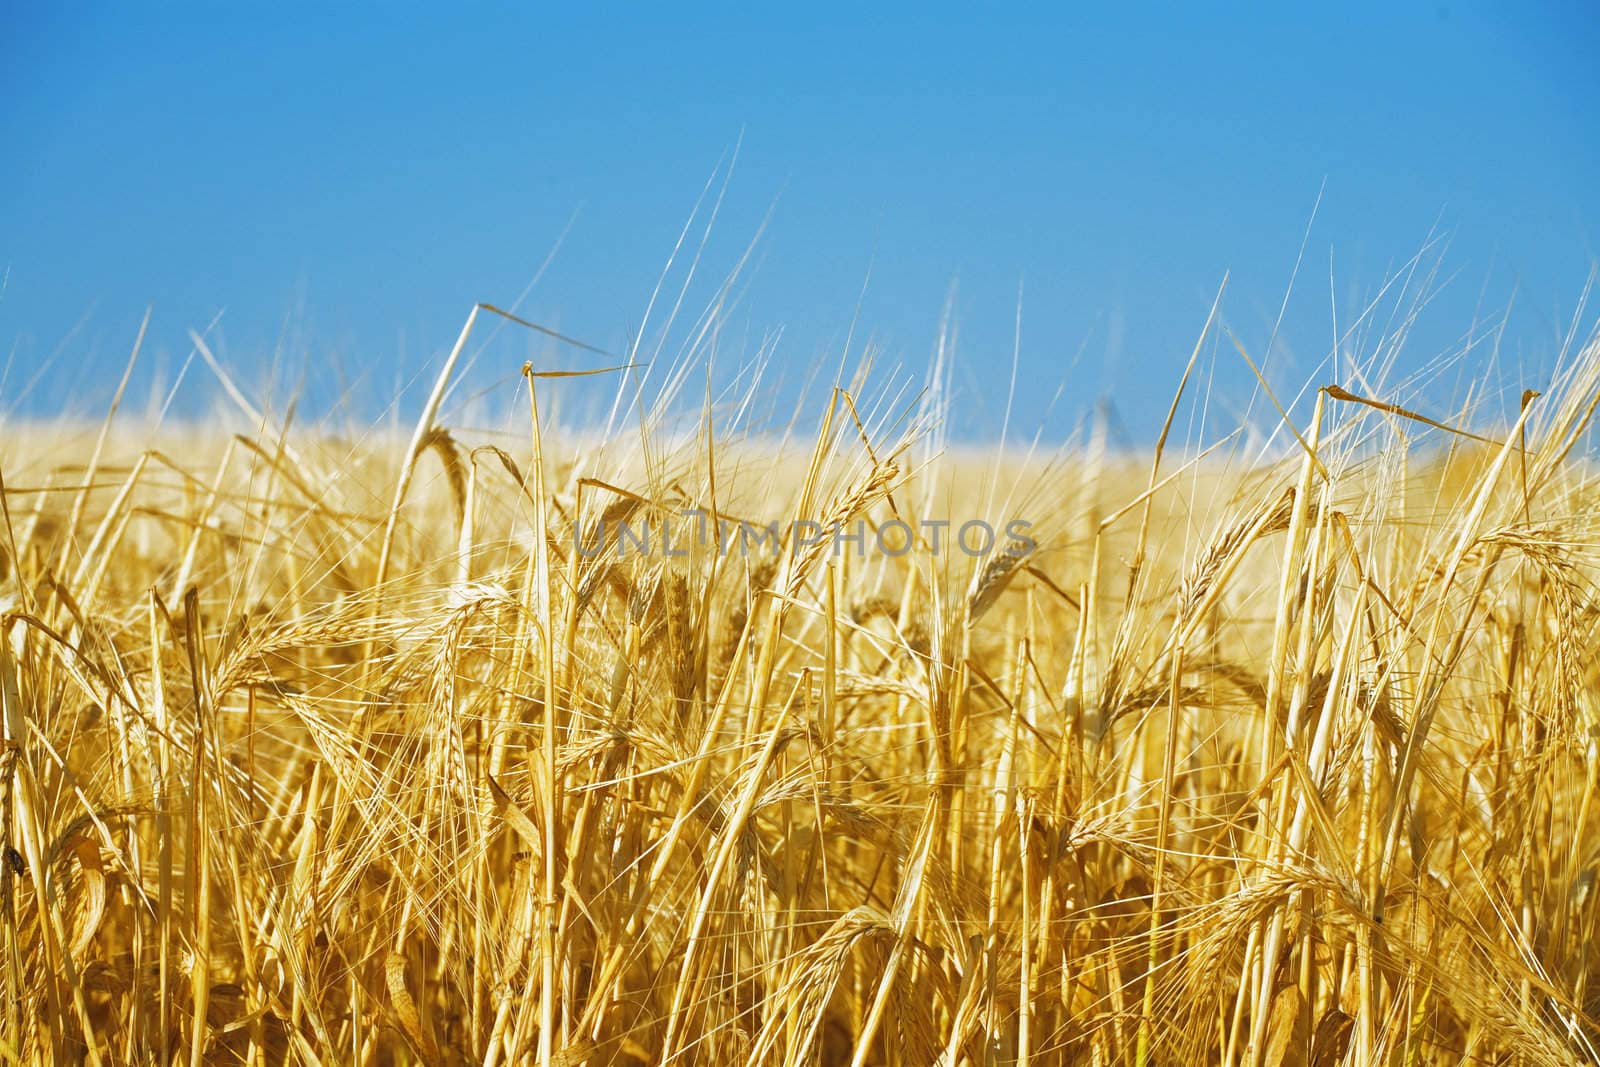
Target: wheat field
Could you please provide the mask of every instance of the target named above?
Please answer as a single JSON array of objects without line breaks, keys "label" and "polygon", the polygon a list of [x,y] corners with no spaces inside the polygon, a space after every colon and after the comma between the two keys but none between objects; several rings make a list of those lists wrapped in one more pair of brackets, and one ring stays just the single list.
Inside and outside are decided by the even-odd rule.
[{"label": "wheat field", "polygon": [[[532,372],[512,381],[522,413],[518,436],[477,435],[440,417],[456,348],[418,422],[401,436],[296,426],[235,391],[234,427],[8,425],[0,439],[0,692],[4,705],[0,1059],[16,1063],[933,1064],[1552,1064],[1600,1060],[1596,936],[1600,757],[1600,502],[1588,432],[1600,391],[1600,345],[1588,344],[1503,419],[1343,381],[1323,384],[1265,450],[1234,434],[1168,448],[1184,387],[1154,452],[990,450],[945,444],[943,397],[839,387],[779,436],[748,434],[718,407],[673,425],[647,406],[602,434],[572,435],[539,414],[568,383]],[[694,512],[703,518],[867,529],[863,544],[784,536],[747,553],[701,538],[645,552],[619,534]],[[1002,533],[986,553],[936,549],[926,521],[987,522]]]}]

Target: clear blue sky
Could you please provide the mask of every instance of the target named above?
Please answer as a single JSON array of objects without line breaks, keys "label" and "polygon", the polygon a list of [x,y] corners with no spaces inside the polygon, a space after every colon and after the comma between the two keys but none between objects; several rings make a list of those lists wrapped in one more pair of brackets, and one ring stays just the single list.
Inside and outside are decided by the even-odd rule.
[{"label": "clear blue sky", "polygon": [[[314,401],[356,375],[383,399],[442,355],[474,300],[511,303],[571,222],[555,261],[522,307],[530,317],[608,348],[623,348],[700,188],[743,133],[736,169],[689,306],[697,311],[772,211],[716,359],[728,371],[781,327],[774,372],[791,382],[838,353],[871,267],[858,332],[910,369],[925,366],[953,282],[960,327],[957,376],[974,433],[999,429],[1020,282],[1023,288],[1021,375],[1013,426],[1065,435],[1097,397],[1110,392],[1135,439],[1151,436],[1225,269],[1232,271],[1226,321],[1258,356],[1265,346],[1319,189],[1327,185],[1270,372],[1286,389],[1301,385],[1330,350],[1332,297],[1343,320],[1440,226],[1443,288],[1423,315],[1402,370],[1457,348],[1473,322],[1517,298],[1498,373],[1509,380],[1547,365],[1600,249],[1600,13],[1593,2],[1482,6],[1453,3],[1288,11],[1275,7],[987,8],[653,7],[552,11],[464,6],[425,11],[396,4],[6,5],[0,46],[0,265],[9,273],[0,307],[0,340],[11,363],[0,411],[93,410],[107,400],[145,306],[155,311],[135,403],[188,354],[187,332],[224,313],[214,338],[244,380],[263,382],[269,365],[308,367]],[[475,363],[466,391],[512,385],[529,342],[502,338]],[[1248,372],[1226,353],[1217,360],[1224,392],[1243,401]],[[58,355],[29,394],[21,387],[53,352]],[[196,363],[188,404],[211,383]],[[1045,415],[1065,374],[1066,399]],[[574,365],[579,354],[534,350]]]}]

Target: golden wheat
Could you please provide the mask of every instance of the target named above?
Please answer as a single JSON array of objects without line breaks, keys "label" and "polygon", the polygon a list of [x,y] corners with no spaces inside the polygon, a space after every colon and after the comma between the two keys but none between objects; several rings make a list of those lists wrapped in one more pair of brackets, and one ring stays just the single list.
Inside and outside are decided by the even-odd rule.
[{"label": "golden wheat", "polygon": [[[1144,482],[1103,457],[1069,483],[1062,464],[936,454],[924,421],[907,430],[836,392],[804,454],[702,428],[681,441],[573,443],[535,420],[521,449],[438,424],[447,367],[407,448],[286,431],[255,410],[257,433],[208,438],[10,431],[0,447],[0,696],[3,700],[0,1055],[6,1062],[640,1064],[1292,1064],[1596,1062],[1600,762],[1600,494],[1583,445],[1600,386],[1600,347],[1589,346],[1512,425],[1468,436],[1399,402],[1328,388],[1280,461],[1155,456]],[[685,509],[842,528],[863,521],[865,552],[787,535],[753,554],[695,537],[678,553],[630,551],[621,524],[678,519]],[[1033,536],[972,557],[918,535],[883,552],[876,537],[896,522],[1029,519]],[[202,470],[172,460],[199,441],[220,460]],[[530,399],[561,384],[528,376]]]}]

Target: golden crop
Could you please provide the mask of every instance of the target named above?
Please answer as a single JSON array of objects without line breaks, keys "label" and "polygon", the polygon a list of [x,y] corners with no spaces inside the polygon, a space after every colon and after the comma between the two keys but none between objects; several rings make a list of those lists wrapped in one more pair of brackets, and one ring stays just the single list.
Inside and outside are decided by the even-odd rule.
[{"label": "golden crop", "polygon": [[[1590,346],[1512,420],[1463,434],[1464,422],[1419,400],[1325,389],[1273,459],[1251,459],[1236,436],[1193,453],[1028,455],[938,448],[938,396],[910,414],[842,389],[785,443],[740,433],[713,412],[677,437],[641,419],[601,440],[565,437],[531,411],[519,440],[482,439],[442,424],[437,391],[408,443],[289,429],[258,411],[250,432],[7,427],[0,441],[0,670],[4,707],[0,1061],[639,1064],[1350,1064],[1594,1062],[1600,1040],[1596,934],[1600,504],[1586,436],[1600,388],[1600,347]],[[580,556],[574,533],[688,510],[757,521],[1030,520],[1037,542],[973,557],[916,541],[902,555],[785,541],[773,552],[625,552],[611,534]],[[530,375],[521,397],[541,402],[564,383]]]}]

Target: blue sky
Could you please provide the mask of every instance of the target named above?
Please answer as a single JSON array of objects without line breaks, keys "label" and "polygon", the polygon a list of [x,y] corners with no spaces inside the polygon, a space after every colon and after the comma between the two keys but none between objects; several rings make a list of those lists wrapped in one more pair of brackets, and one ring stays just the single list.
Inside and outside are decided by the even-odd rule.
[{"label": "blue sky", "polygon": [[[0,268],[0,340],[9,363],[0,412],[93,411],[108,400],[145,307],[155,313],[132,393],[139,408],[190,352],[186,334],[223,315],[209,337],[245,382],[307,373],[309,406],[325,404],[351,379],[371,411],[437,364],[473,301],[513,302],[565,232],[553,261],[521,307],[529,317],[607,348],[623,349],[696,197],[737,143],[737,164],[686,308],[698,312],[767,219],[715,358],[726,377],[780,329],[771,382],[780,400],[816,365],[835,366],[849,325],[910,374],[925,368],[953,290],[964,433],[998,432],[1022,289],[1020,373],[1012,428],[1066,436],[1101,396],[1111,396],[1131,438],[1151,438],[1224,271],[1232,271],[1224,318],[1254,355],[1264,352],[1320,189],[1323,193],[1268,373],[1283,390],[1324,379],[1333,332],[1434,234],[1441,267],[1399,371],[1425,366],[1516,301],[1494,365],[1484,344],[1433,387],[1441,405],[1462,394],[1459,377],[1478,374],[1515,388],[1548,367],[1600,248],[1600,14],[1593,4],[1409,6],[1056,8],[685,6],[553,10],[389,5],[127,4],[58,8],[6,4],[0,43]],[[479,356],[461,393],[513,389],[524,357],[578,366],[588,357],[504,333]],[[1249,399],[1249,370],[1226,348],[1215,355],[1217,410]],[[197,363],[177,410],[197,410],[212,381]]]}]

